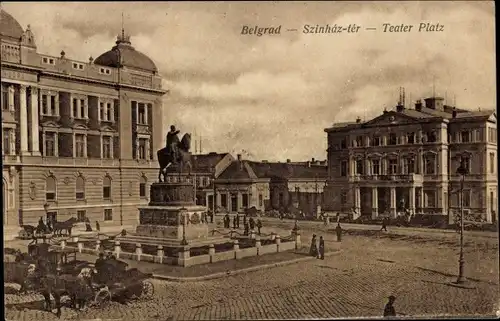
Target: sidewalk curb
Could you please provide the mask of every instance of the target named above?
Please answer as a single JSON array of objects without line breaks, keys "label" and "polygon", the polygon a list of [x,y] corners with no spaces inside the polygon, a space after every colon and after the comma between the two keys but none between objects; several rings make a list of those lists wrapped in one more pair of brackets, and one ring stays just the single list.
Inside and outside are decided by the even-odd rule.
[{"label": "sidewalk curb", "polygon": [[[239,269],[234,271],[220,272],[203,276],[197,277],[176,277],[159,274],[153,274],[153,278],[166,281],[179,282],[192,282],[209,280],[214,279],[221,278],[225,276],[232,276],[244,273],[252,272],[266,269],[276,267],[289,265],[297,263],[317,259],[314,257],[307,256],[307,257],[274,263],[265,264],[247,268]],[[325,257],[336,255],[341,253],[343,249],[339,249],[334,251],[325,253]]]}]

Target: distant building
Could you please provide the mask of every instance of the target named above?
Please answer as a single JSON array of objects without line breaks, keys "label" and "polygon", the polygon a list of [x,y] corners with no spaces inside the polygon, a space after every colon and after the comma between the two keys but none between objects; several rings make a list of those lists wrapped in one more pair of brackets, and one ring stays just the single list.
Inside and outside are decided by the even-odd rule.
[{"label": "distant building", "polygon": [[257,162],[242,159],[240,154],[236,160],[230,164],[216,180],[217,207],[231,213],[243,212],[245,208],[249,208],[253,206],[262,211],[277,210],[290,211],[292,206],[311,216],[321,207],[323,191],[327,175],[327,171],[325,162],[314,161],[295,163],[290,162],[280,163],[263,161]]},{"label": "distant building", "polygon": [[497,118],[494,110],[471,111],[444,105],[444,98],[432,97],[425,100],[425,105],[418,101],[412,109],[404,107],[400,102],[394,111],[384,111],[382,115],[365,122],[358,119],[354,122],[337,124],[325,130],[328,137],[328,180],[325,192],[325,207],[329,210],[346,213],[356,208],[356,213],[373,217],[384,216],[394,217],[406,209],[413,214],[436,215],[445,219],[449,209],[454,213],[449,218],[458,213],[459,203],[460,177],[456,172],[462,159],[471,173],[465,177],[464,204],[467,220],[494,221],[498,206],[497,151]]},{"label": "distant building", "polygon": [[149,194],[148,187],[159,175],[155,151],[161,148],[164,136],[162,110],[162,97],[166,92],[162,87],[162,80],[153,61],[132,47],[129,37],[123,33],[119,35],[115,47],[94,59],[90,58],[87,62],[73,60],[61,52],[59,57],[38,53],[34,34],[29,26],[25,31],[12,16],[0,8],[2,139],[4,232],[10,228],[14,230],[24,224],[35,225],[40,217],[63,221],[73,217],[83,220],[88,217],[92,222],[99,221],[103,225],[131,225],[137,223],[137,208],[148,203]]}]

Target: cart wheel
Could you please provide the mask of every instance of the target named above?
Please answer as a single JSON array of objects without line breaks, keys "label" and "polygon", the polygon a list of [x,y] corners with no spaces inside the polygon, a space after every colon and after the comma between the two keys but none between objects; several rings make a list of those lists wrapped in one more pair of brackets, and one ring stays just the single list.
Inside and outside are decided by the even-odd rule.
[{"label": "cart wheel", "polygon": [[150,299],[148,298],[152,298],[154,294],[154,288],[153,284],[149,281],[143,281],[142,284],[142,291],[141,296]]},{"label": "cart wheel", "polygon": [[111,300],[111,295],[110,291],[106,288],[104,288],[100,290],[99,291],[96,295],[94,301],[95,306],[99,307],[103,307],[107,305]]}]

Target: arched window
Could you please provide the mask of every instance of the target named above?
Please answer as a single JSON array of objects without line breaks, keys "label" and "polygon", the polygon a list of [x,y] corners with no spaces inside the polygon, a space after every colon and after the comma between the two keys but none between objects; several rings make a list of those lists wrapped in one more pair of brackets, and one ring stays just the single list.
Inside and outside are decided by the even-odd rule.
[{"label": "arched window", "polygon": [[111,197],[111,179],[109,176],[105,176],[103,182],[103,198],[106,199],[110,199]]},{"label": "arched window", "polygon": [[56,182],[55,178],[53,176],[49,176],[46,180],[46,199],[47,201],[51,201],[56,200],[57,197]]},{"label": "arched window", "polygon": [[139,189],[139,193],[141,198],[146,198],[146,186],[147,182],[145,177],[143,176],[141,176],[140,180]]},{"label": "arched window", "polygon": [[77,200],[81,200],[85,199],[85,182],[83,178],[84,177],[78,176],[76,180],[76,198]]}]

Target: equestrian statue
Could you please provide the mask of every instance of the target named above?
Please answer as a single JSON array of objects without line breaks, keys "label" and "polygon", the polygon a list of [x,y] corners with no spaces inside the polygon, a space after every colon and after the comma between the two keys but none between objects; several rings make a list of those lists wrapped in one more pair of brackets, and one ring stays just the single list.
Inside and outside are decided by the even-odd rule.
[{"label": "equestrian statue", "polygon": [[187,132],[179,142],[178,135],[180,131],[176,129],[173,124],[167,134],[166,147],[157,151],[157,156],[160,167],[158,179],[161,183],[163,174],[163,181],[166,181],[167,169],[171,167],[176,168],[179,176],[187,166],[189,174],[191,170],[191,153],[189,152],[190,148],[191,135]]}]

